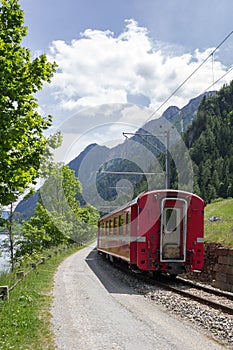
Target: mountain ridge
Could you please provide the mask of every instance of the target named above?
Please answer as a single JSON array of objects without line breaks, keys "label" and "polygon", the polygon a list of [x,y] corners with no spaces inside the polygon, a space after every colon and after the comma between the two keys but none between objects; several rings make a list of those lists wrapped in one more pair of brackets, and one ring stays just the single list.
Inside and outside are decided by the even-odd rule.
[{"label": "mountain ridge", "polygon": [[[108,168],[107,163],[111,161],[111,170],[114,169],[114,159],[125,158],[137,164],[139,155],[141,155],[141,160],[137,167],[138,170],[144,171],[148,168],[150,159],[152,160],[152,156],[158,156],[160,152],[162,152],[166,149],[160,140],[155,140],[155,145],[151,146],[141,138],[134,136],[130,140],[132,146],[130,150],[128,146],[129,142],[127,141],[117,145],[111,149],[105,146],[101,146],[95,143],[90,144],[76,157],[67,164],[75,173],[82,185],[83,191],[88,193],[85,196],[84,201],[93,200],[92,196],[97,196],[97,194],[92,195],[93,189],[96,184],[99,169]],[[160,118],[148,121],[135,133],[151,132],[152,137],[163,124],[165,129],[171,126],[171,124],[175,126],[179,133],[184,132],[196,117],[197,113],[198,107],[204,96],[208,96],[216,92],[211,91],[191,99],[188,104],[181,108],[175,106],[171,106],[167,108]],[[20,202],[15,209],[16,212],[23,213],[24,218],[26,218],[28,214],[24,212],[27,211],[31,217],[38,198],[38,192],[35,195]],[[118,170],[119,168],[119,162],[117,161]],[[124,163],[124,168],[126,167],[126,163]]]}]

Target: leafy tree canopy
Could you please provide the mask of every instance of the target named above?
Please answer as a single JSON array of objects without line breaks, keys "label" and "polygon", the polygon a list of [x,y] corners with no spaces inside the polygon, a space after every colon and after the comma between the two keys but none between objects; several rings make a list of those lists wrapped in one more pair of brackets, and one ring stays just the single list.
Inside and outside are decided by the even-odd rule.
[{"label": "leafy tree canopy", "polygon": [[30,183],[33,183],[37,177],[41,159],[47,142],[44,132],[51,124],[52,120],[52,116],[42,117],[37,110],[38,104],[34,94],[39,90],[41,90],[44,82],[50,82],[56,68],[56,64],[48,62],[45,54],[43,54],[32,60],[31,55],[29,50],[21,46],[21,42],[27,33],[27,28],[23,26],[24,20],[24,14],[17,0],[2,0],[0,6],[0,152],[1,156],[0,167],[0,204],[7,205],[15,201],[20,193],[23,193]]},{"label": "leafy tree canopy", "polygon": [[86,242],[95,237],[98,217],[98,213],[96,209],[89,205],[81,208],[76,196],[81,193],[81,185],[79,181],[75,176],[74,171],[70,169],[67,165],[53,163],[53,170],[50,166],[50,175],[46,180],[44,184],[40,189],[39,194],[39,199],[35,211],[35,215],[28,220],[23,222],[23,227],[21,235],[21,239],[18,243],[19,248],[17,250],[16,255],[19,256],[37,251],[41,251],[46,248],[55,247],[70,241],[75,242]]}]

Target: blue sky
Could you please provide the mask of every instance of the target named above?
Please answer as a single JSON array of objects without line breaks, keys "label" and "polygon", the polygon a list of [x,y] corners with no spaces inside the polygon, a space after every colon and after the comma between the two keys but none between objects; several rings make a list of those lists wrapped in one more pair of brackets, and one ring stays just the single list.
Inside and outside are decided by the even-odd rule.
[{"label": "blue sky", "polygon": [[[67,161],[82,150],[89,142],[110,143],[115,144],[119,142],[122,131],[132,131],[140,127],[177,87],[185,79],[194,71],[212,51],[233,29],[232,20],[233,4],[231,0],[107,0],[69,0],[65,2],[60,0],[20,0],[21,6],[25,13],[25,23],[28,27],[28,34],[23,43],[30,48],[34,57],[40,53],[46,53],[50,59],[58,62],[59,68],[50,85],[45,87],[38,95],[41,114],[51,114],[55,117],[53,131],[60,129],[64,132],[64,142],[66,146]],[[163,110],[171,105],[184,106],[190,99],[199,95],[217,79],[227,72],[233,63],[233,34],[214,56],[202,68],[154,117],[159,117]],[[233,74],[229,74],[213,87],[218,89],[233,78]],[[101,104],[113,105],[112,109],[105,107],[102,122],[99,117]],[[107,130],[99,132],[99,126],[108,124]],[[84,120],[80,113],[83,109],[88,116]],[[93,111],[95,106],[98,110],[98,118]],[[77,125],[76,128],[71,131],[70,125]],[[144,109],[139,108],[135,105],[142,105]],[[116,139],[113,143],[113,133]],[[90,113],[86,112],[90,108]]]},{"label": "blue sky", "polygon": [[154,39],[183,46],[187,49],[203,49],[216,46],[218,42],[222,40],[225,35],[232,30],[232,22],[233,4],[231,0],[165,0],[120,0],[116,1],[110,0],[70,0],[66,2],[59,0],[21,0],[20,2],[25,13],[26,24],[30,27],[27,42],[33,50],[47,50],[50,43],[55,40],[64,40],[69,41],[79,37],[79,34],[88,28],[94,29],[105,30],[109,29],[117,35],[122,31],[125,19],[133,18],[142,26],[147,28]]}]

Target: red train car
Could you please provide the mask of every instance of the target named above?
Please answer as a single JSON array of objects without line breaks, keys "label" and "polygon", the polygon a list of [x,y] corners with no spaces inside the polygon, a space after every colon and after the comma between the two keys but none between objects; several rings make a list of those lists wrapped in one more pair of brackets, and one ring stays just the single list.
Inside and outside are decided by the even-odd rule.
[{"label": "red train car", "polygon": [[204,201],[196,195],[185,191],[167,190],[160,190],[143,193],[134,200],[126,205],[100,218],[98,224],[98,233],[97,250],[112,259],[114,258],[121,259],[140,270],[160,272],[166,272],[172,275],[192,270],[200,270],[203,268],[204,256],[204,240],[203,236],[204,226]]}]

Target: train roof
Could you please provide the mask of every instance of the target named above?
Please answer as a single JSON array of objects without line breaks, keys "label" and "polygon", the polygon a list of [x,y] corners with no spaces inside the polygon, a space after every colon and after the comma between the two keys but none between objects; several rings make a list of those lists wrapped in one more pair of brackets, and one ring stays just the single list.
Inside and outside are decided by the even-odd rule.
[{"label": "train roof", "polygon": [[122,206],[106,214],[99,219],[99,221],[115,214],[123,211],[138,203],[138,200],[146,196],[154,194],[159,196],[160,195],[167,194],[168,197],[194,197],[204,202],[204,200],[202,198],[195,194],[187,191],[178,190],[168,189],[163,189],[159,190],[155,190],[146,192],[143,192],[136,197],[136,198]]}]

